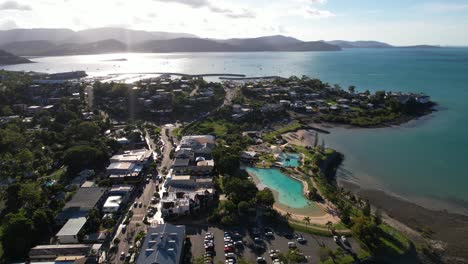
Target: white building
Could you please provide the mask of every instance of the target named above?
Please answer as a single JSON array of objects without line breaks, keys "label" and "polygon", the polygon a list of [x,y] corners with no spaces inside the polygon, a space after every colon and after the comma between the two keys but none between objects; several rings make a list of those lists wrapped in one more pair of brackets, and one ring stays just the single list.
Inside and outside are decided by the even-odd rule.
[{"label": "white building", "polygon": [[57,240],[61,244],[75,244],[79,243],[78,238],[78,234],[85,225],[87,220],[86,217],[77,217],[79,218],[75,218],[69,219],[56,235]]}]

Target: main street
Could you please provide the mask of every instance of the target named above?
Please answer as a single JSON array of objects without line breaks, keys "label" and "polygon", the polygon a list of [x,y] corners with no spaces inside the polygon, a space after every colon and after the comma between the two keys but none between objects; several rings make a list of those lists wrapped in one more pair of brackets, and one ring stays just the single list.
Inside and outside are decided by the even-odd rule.
[{"label": "main street", "polygon": [[[131,219],[127,226],[125,231],[123,231],[125,225],[122,222],[119,226],[113,241],[117,238],[121,241],[118,245],[118,249],[114,251],[110,259],[110,263],[125,263],[125,260],[121,260],[120,257],[121,252],[127,254],[131,246],[134,246],[134,237],[141,231],[146,232],[147,225],[143,223],[146,214],[149,207],[157,207],[157,212],[152,218],[148,216],[148,221],[153,227],[164,222],[161,216],[160,203],[152,204],[151,200],[154,196],[154,192],[158,191],[161,197],[165,190],[164,186],[164,182],[160,184],[156,177],[154,177],[146,184],[146,179],[139,185],[134,187],[137,189],[131,199],[130,199],[128,208],[134,213]],[[160,173],[149,171],[148,175],[156,174],[163,175],[162,172],[168,171],[172,164],[172,159],[169,157],[171,152],[174,147],[170,140],[171,134],[175,126],[171,125],[166,125],[162,127],[160,139],[163,146],[161,150],[162,156],[162,160],[158,169]],[[158,159],[156,149],[158,146],[149,135],[149,133],[146,133],[145,140],[149,148],[153,153],[153,158]]]}]

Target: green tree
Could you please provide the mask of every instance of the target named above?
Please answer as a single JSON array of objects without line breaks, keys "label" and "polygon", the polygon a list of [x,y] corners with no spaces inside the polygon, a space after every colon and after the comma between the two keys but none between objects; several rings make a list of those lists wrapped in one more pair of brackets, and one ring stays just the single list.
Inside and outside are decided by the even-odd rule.
[{"label": "green tree", "polygon": [[311,219],[311,218],[307,216],[306,217],[305,216],[303,220],[306,222],[306,227],[309,223],[310,225]]},{"label": "green tree", "polygon": [[375,223],[368,217],[364,216],[359,216],[353,220],[353,224],[351,228],[352,231],[354,235],[355,235],[369,247],[371,248],[375,248],[380,244],[378,235],[379,233],[379,229]]},{"label": "green tree", "polygon": [[1,237],[2,243],[6,256],[14,260],[21,259],[25,256],[31,247],[33,242],[31,234],[33,233],[33,224],[31,220],[24,215],[24,212],[20,212],[13,214],[11,213],[6,216],[3,225],[2,224],[3,233]]},{"label": "green tree", "polygon": [[256,197],[257,189],[254,183],[246,179],[234,178],[226,178],[226,179],[223,185],[225,194],[236,204],[242,201],[249,201]]},{"label": "green tree", "polygon": [[51,226],[52,219],[49,216],[48,212],[43,209],[37,209],[33,214],[32,219],[35,237],[35,239],[36,243],[40,242],[41,239],[49,233]]},{"label": "green tree", "polygon": [[24,208],[26,208],[30,210],[35,208],[42,203],[42,190],[40,186],[37,182],[27,182],[21,184],[20,187],[18,194],[20,200],[23,204]]},{"label": "green tree", "polygon": [[349,86],[348,89],[349,92],[354,94],[355,92],[356,87],[352,85],[353,86]]},{"label": "green tree", "polygon": [[86,140],[89,141],[96,137],[100,131],[100,128],[96,123],[92,122],[82,122],[77,126],[75,135],[78,139],[82,140]]},{"label": "green tree", "polygon": [[72,147],[65,151],[64,162],[69,168],[73,172],[77,172],[84,169],[95,169],[101,167],[105,162],[107,157],[105,153],[97,148],[86,145],[76,146]]},{"label": "green tree", "polygon": [[364,216],[369,217],[370,217],[371,213],[371,206],[369,200],[366,200],[365,203],[364,207],[362,211]]},{"label": "green tree", "polygon": [[258,192],[257,192],[256,196],[257,202],[258,205],[268,208],[272,208],[273,204],[274,204],[275,200],[274,196],[272,192],[269,188],[266,188],[262,190]]},{"label": "green tree", "polygon": [[239,201],[238,207],[238,211],[239,215],[243,215],[247,214],[250,207],[249,203],[245,201],[241,201],[240,203]]}]

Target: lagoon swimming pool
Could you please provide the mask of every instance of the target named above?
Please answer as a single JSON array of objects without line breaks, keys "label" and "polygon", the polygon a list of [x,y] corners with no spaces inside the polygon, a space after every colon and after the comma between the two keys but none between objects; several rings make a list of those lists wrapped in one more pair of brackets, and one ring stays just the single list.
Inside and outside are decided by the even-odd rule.
[{"label": "lagoon swimming pool", "polygon": [[269,188],[275,192],[275,197],[279,203],[291,208],[298,208],[296,209],[304,208],[310,206],[310,202],[304,197],[303,192],[303,188],[302,183],[284,174],[277,169],[268,169],[254,168],[250,167],[246,169],[248,173],[253,174],[257,177],[261,184]]},{"label": "lagoon swimming pool", "polygon": [[281,153],[279,156],[280,159],[283,164],[283,167],[299,167],[300,157],[301,159],[300,154],[296,153]]}]

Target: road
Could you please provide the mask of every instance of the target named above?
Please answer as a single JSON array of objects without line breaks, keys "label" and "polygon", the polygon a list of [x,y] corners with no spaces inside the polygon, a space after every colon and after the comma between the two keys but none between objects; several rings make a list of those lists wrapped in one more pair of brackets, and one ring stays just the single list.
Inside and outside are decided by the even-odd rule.
[{"label": "road", "polygon": [[[120,241],[118,248],[111,257],[111,263],[124,263],[125,261],[120,259],[121,252],[128,253],[129,247],[133,245],[134,238],[136,234],[141,231],[146,231],[147,226],[143,224],[143,220],[149,207],[156,207],[158,210],[157,214],[152,218],[148,218],[148,222],[150,222],[152,227],[163,222],[160,212],[160,207],[159,203],[155,205],[151,204],[151,200],[154,196],[154,193],[158,190],[156,188],[164,185],[159,183],[154,177],[149,183],[144,182],[140,185],[136,186],[137,190],[133,193],[137,193],[129,200],[129,210],[133,210],[133,215],[127,227],[126,232],[122,232],[123,223],[119,225],[118,230],[114,239],[118,238]],[[167,169],[172,165],[169,155],[173,147],[168,138],[165,130],[163,127],[161,135],[161,139],[164,145],[163,160],[161,166],[168,166]],[[146,134],[145,140],[149,148],[153,153],[153,157],[157,159],[156,148],[158,147],[147,131]],[[159,190],[161,196],[164,189]],[[139,206],[134,206],[135,201]],[[143,203],[141,207],[138,204]]]}]

